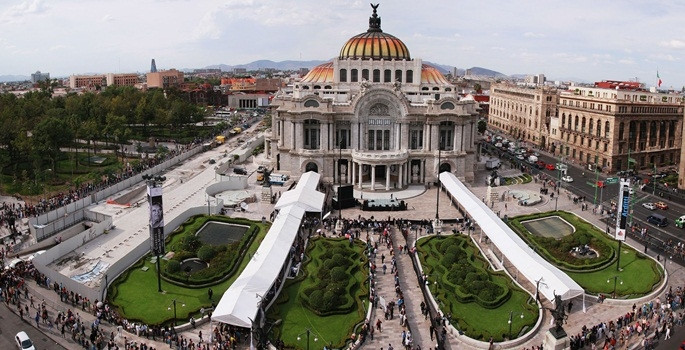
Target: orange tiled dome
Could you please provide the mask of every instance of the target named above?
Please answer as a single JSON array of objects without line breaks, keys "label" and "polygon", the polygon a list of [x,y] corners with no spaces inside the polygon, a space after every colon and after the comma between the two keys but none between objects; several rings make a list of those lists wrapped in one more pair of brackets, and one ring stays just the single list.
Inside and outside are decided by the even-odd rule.
[{"label": "orange tiled dome", "polygon": [[323,64],[322,64],[315,67],[306,74],[301,81],[303,83],[318,83],[333,82],[333,62],[328,62]]},{"label": "orange tiled dome", "polygon": [[376,11],[377,5],[372,5],[373,9],[373,13],[369,20],[369,29],[364,33],[359,34],[349,39],[342,48],[340,52],[339,59],[353,59],[376,60],[384,59],[387,60],[411,60],[409,51],[404,43],[399,39],[392,35],[383,32],[380,27],[381,20]]},{"label": "orange tiled dome", "polygon": [[433,84],[448,85],[450,84],[440,71],[436,68],[430,65],[426,64],[422,64],[421,79],[421,83],[428,84]]}]

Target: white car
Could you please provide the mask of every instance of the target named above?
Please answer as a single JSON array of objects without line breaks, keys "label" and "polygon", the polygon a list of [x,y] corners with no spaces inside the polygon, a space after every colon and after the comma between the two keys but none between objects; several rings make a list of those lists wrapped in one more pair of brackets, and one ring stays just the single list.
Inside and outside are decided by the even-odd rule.
[{"label": "white car", "polygon": [[650,202],[646,202],[648,203],[642,203],[642,206],[647,209],[651,210],[655,210],[656,208],[655,204]]},{"label": "white car", "polygon": [[32,342],[28,336],[24,331],[20,331],[20,332],[16,334],[15,338],[18,348],[24,350],[35,350],[35,348]]},{"label": "white car", "polygon": [[561,180],[565,182],[570,183],[574,181],[572,177],[567,175],[561,178]]}]

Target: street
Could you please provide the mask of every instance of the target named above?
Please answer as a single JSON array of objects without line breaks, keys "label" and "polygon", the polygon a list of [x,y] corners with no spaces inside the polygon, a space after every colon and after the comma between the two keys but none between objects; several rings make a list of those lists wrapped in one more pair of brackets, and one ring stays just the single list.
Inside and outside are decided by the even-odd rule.
[{"label": "street", "polygon": [[[683,229],[674,226],[675,219],[685,214],[685,206],[668,200],[668,193],[663,198],[653,194],[639,189],[639,184],[632,184],[634,188],[629,223],[647,228],[647,233],[650,247],[662,247],[666,243],[672,240],[671,246],[683,241]],[[498,155],[504,165],[512,162],[518,167],[524,166],[530,169],[530,173],[534,175],[542,173],[559,182],[561,186],[560,195],[564,195],[564,189],[569,190],[576,197],[584,197],[590,211],[597,205],[601,204],[604,209],[611,209],[611,201],[617,202],[619,184],[609,184],[600,189],[593,186],[599,181],[604,181],[608,178],[603,174],[593,172],[570,163],[565,163],[568,167],[566,174],[572,178],[573,182],[558,181],[562,174],[557,170],[539,169],[523,160],[517,159],[514,155],[496,147],[490,142],[482,142],[484,152],[488,152],[492,155]],[[658,227],[647,222],[647,217],[652,213],[659,213],[668,219],[668,227]],[[650,202],[655,203],[660,201],[666,202],[669,208],[665,210],[658,209],[650,210],[641,205]],[[556,164],[561,162],[560,158],[555,158],[543,152],[539,152],[538,159],[546,163]],[[610,231],[614,225],[614,218],[609,218]],[[680,258],[674,261],[682,264]],[[639,230],[635,232],[639,235]]]},{"label": "street", "polygon": [[46,335],[38,330],[33,325],[29,324],[29,319],[20,320],[18,315],[13,312],[2,302],[2,312],[0,312],[0,324],[2,325],[0,328],[0,349],[16,349],[17,345],[14,339],[16,334],[21,331],[25,331],[33,342],[36,349],[66,349],[55,342]]}]

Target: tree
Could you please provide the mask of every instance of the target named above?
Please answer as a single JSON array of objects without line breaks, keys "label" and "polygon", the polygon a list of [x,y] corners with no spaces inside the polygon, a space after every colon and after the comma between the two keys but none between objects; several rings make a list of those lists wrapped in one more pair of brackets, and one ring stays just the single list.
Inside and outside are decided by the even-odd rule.
[{"label": "tree", "polygon": [[56,172],[56,161],[58,156],[61,152],[61,147],[67,146],[72,139],[73,131],[65,120],[54,117],[49,117],[42,120],[35,128],[33,133],[34,143],[33,141],[34,149],[47,156],[51,162],[53,174]]},{"label": "tree", "polygon": [[478,119],[477,129],[478,133],[482,134],[486,131],[487,127],[487,121],[484,119],[480,119],[479,121]]},{"label": "tree", "polygon": [[107,115],[107,119],[106,134],[114,138],[115,142],[117,143],[122,154],[122,161],[124,161],[125,155],[124,149],[123,145],[126,144],[131,133],[130,129],[126,126],[126,118],[122,116],[115,115],[111,113]]}]

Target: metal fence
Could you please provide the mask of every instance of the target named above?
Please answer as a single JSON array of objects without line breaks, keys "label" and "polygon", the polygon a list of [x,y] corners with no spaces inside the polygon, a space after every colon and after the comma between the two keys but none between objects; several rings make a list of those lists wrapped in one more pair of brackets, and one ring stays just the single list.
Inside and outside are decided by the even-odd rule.
[{"label": "metal fence", "polygon": [[125,190],[142,181],[143,174],[157,174],[180,162],[184,161],[202,151],[202,147],[196,147],[184,153],[183,153],[141,173],[126,179],[67,205],[38,216],[29,219],[29,228],[39,242],[56,234],[61,231],[78,223],[86,219],[84,212],[89,205],[108,199],[114,194]]}]

